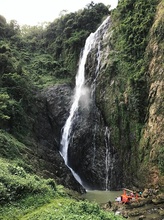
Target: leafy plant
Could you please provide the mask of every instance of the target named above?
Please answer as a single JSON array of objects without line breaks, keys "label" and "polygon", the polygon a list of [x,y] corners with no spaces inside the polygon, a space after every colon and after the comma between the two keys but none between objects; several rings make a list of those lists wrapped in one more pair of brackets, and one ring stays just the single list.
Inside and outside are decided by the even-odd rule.
[{"label": "leafy plant", "polygon": [[6,92],[2,92],[2,91],[1,89],[0,96],[0,117],[1,121],[2,121],[6,120],[10,118],[7,114],[6,112],[8,111],[6,111],[9,98],[9,96]]},{"label": "leafy plant", "polygon": [[46,180],[42,179],[35,175],[31,175],[27,173],[26,172],[23,168],[24,167],[15,166],[14,163],[9,163],[3,159],[0,159],[1,170],[0,171],[0,184],[1,190],[0,201],[1,203],[5,203],[10,201],[14,201],[18,199],[23,197],[28,194],[46,193],[46,192],[54,190],[54,193],[56,190],[56,185],[53,180]]}]

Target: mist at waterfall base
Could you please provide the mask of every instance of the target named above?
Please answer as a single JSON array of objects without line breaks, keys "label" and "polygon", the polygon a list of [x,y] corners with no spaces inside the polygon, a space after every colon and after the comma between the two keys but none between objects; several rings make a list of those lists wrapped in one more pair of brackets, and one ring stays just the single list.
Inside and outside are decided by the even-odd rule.
[{"label": "mist at waterfall base", "polygon": [[[97,75],[99,74],[100,62],[100,44],[96,42],[102,41],[101,40],[107,31],[110,21],[110,17],[107,17],[105,20],[95,32],[90,34],[90,35],[86,40],[85,47],[84,47],[82,55],[79,62],[79,66],[78,71],[76,77],[76,85],[75,87],[73,100],[69,115],[64,126],[62,130],[62,136],[60,144],[60,153],[64,160],[66,165],[71,171],[76,180],[87,190],[90,190],[90,187],[86,184],[85,179],[82,180],[78,174],[73,169],[70,165],[68,155],[69,146],[71,143],[73,136],[73,129],[74,121],[78,121],[76,119],[80,111],[87,114],[87,111],[89,111],[90,105],[93,101],[94,102],[92,93],[95,92],[96,83]],[[98,49],[97,64],[95,74],[95,78],[92,83],[90,87],[86,86],[85,81],[85,63],[86,65],[88,55],[93,48],[97,47]],[[107,165],[110,164],[108,160],[110,159],[108,154],[106,160],[105,158],[104,169],[108,170],[108,169]],[[106,173],[106,177],[104,177],[104,181],[106,186],[106,190],[108,189],[107,185],[108,179],[108,173]],[[106,152],[108,152],[107,149]],[[103,160],[102,163],[104,162]]]},{"label": "mist at waterfall base", "polygon": [[79,106],[81,106],[81,107],[84,111],[89,109],[90,104],[91,104],[90,89],[89,87],[85,86],[83,86],[81,90],[81,95],[79,101]]}]

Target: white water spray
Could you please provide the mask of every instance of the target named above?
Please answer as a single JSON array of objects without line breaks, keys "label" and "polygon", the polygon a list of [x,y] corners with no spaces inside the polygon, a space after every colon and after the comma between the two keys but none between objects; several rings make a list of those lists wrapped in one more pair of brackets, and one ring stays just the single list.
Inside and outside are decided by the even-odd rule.
[{"label": "white water spray", "polygon": [[106,150],[105,161],[106,175],[106,190],[108,190],[109,173],[110,161],[110,132],[108,127],[106,127],[105,130],[105,144]]},{"label": "white water spray", "polygon": [[[78,110],[79,106],[80,99],[84,93],[85,85],[85,66],[87,59],[87,57],[92,48],[94,48],[96,45],[100,40],[100,38],[107,30],[106,26],[108,25],[109,21],[109,16],[101,25],[96,31],[95,33],[91,33],[90,35],[87,39],[85,45],[82,56],[79,63],[79,68],[76,77],[76,84],[74,96],[73,101],[73,103],[71,107],[69,116],[64,126],[62,136],[61,143],[60,152],[65,162],[65,163],[71,171],[74,176],[78,182],[82,185],[82,182],[80,178],[68,165],[68,150],[70,139],[72,137],[70,137],[72,129],[72,125],[75,118],[76,118],[76,114]],[[98,60],[98,66],[97,73],[100,65],[100,60]],[[98,46],[99,48],[99,43]],[[99,53],[98,56],[99,58]]]}]

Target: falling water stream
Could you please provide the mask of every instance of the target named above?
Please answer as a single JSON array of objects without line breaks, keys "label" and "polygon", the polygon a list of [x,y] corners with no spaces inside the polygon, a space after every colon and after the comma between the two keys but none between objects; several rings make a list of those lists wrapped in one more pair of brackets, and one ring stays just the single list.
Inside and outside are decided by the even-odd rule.
[{"label": "falling water stream", "polygon": [[[76,180],[83,186],[82,180],[80,178],[77,173],[75,173],[73,169],[68,165],[68,151],[71,135],[72,128],[73,122],[76,117],[79,106],[79,102],[82,94],[83,94],[85,87],[85,66],[87,59],[87,57],[90,51],[97,46],[97,58],[96,77],[99,71],[100,63],[100,46],[99,41],[100,43],[100,37],[104,35],[107,30],[109,22],[110,17],[107,17],[106,19],[95,32],[90,34],[90,35],[86,40],[85,46],[81,57],[79,62],[79,66],[78,71],[76,77],[76,82],[75,91],[72,104],[69,115],[63,128],[62,139],[61,137],[60,148],[60,152],[67,166],[71,171]],[[92,90],[93,92],[93,87]]]},{"label": "falling water stream", "polygon": [[110,160],[110,148],[109,150],[110,144],[110,132],[108,127],[106,127],[105,132],[105,143],[106,151],[105,160],[106,168],[105,166],[106,170],[106,191],[108,188],[109,174]]}]

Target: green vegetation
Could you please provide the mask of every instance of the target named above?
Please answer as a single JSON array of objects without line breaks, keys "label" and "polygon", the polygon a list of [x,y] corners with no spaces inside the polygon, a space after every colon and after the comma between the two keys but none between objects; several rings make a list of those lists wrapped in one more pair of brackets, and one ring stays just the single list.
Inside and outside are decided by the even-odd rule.
[{"label": "green vegetation", "polygon": [[45,193],[48,191],[50,191],[50,187],[52,187],[55,191],[56,189],[55,183],[51,180],[45,180],[38,177],[38,176],[27,173],[24,169],[22,169],[24,168],[14,164],[17,164],[13,162],[9,162],[1,158],[0,163],[1,167],[0,176],[1,181],[0,186],[1,190],[0,191],[0,198],[1,204],[11,202],[9,201],[14,201],[31,193],[32,194]]},{"label": "green vegetation", "polygon": [[136,118],[139,123],[143,124],[145,118],[147,103],[148,92],[148,88],[146,76],[147,66],[149,62],[147,59],[145,61],[145,50],[148,44],[150,35],[149,36],[150,29],[152,26],[154,18],[156,11],[156,7],[160,0],[138,1],[125,1],[120,2],[117,9],[113,13],[113,18],[115,25],[114,34],[113,36],[114,50],[119,52],[117,54],[117,59],[115,67],[118,73],[123,78],[123,83],[122,88],[124,92],[128,81],[128,88],[127,92],[128,98],[129,111],[131,115],[131,118]]},{"label": "green vegetation", "polygon": [[1,157],[8,159],[15,159],[19,157],[21,157],[21,152],[22,154],[25,150],[25,145],[21,143],[15,138],[13,136],[2,130],[0,130],[0,153]]}]

